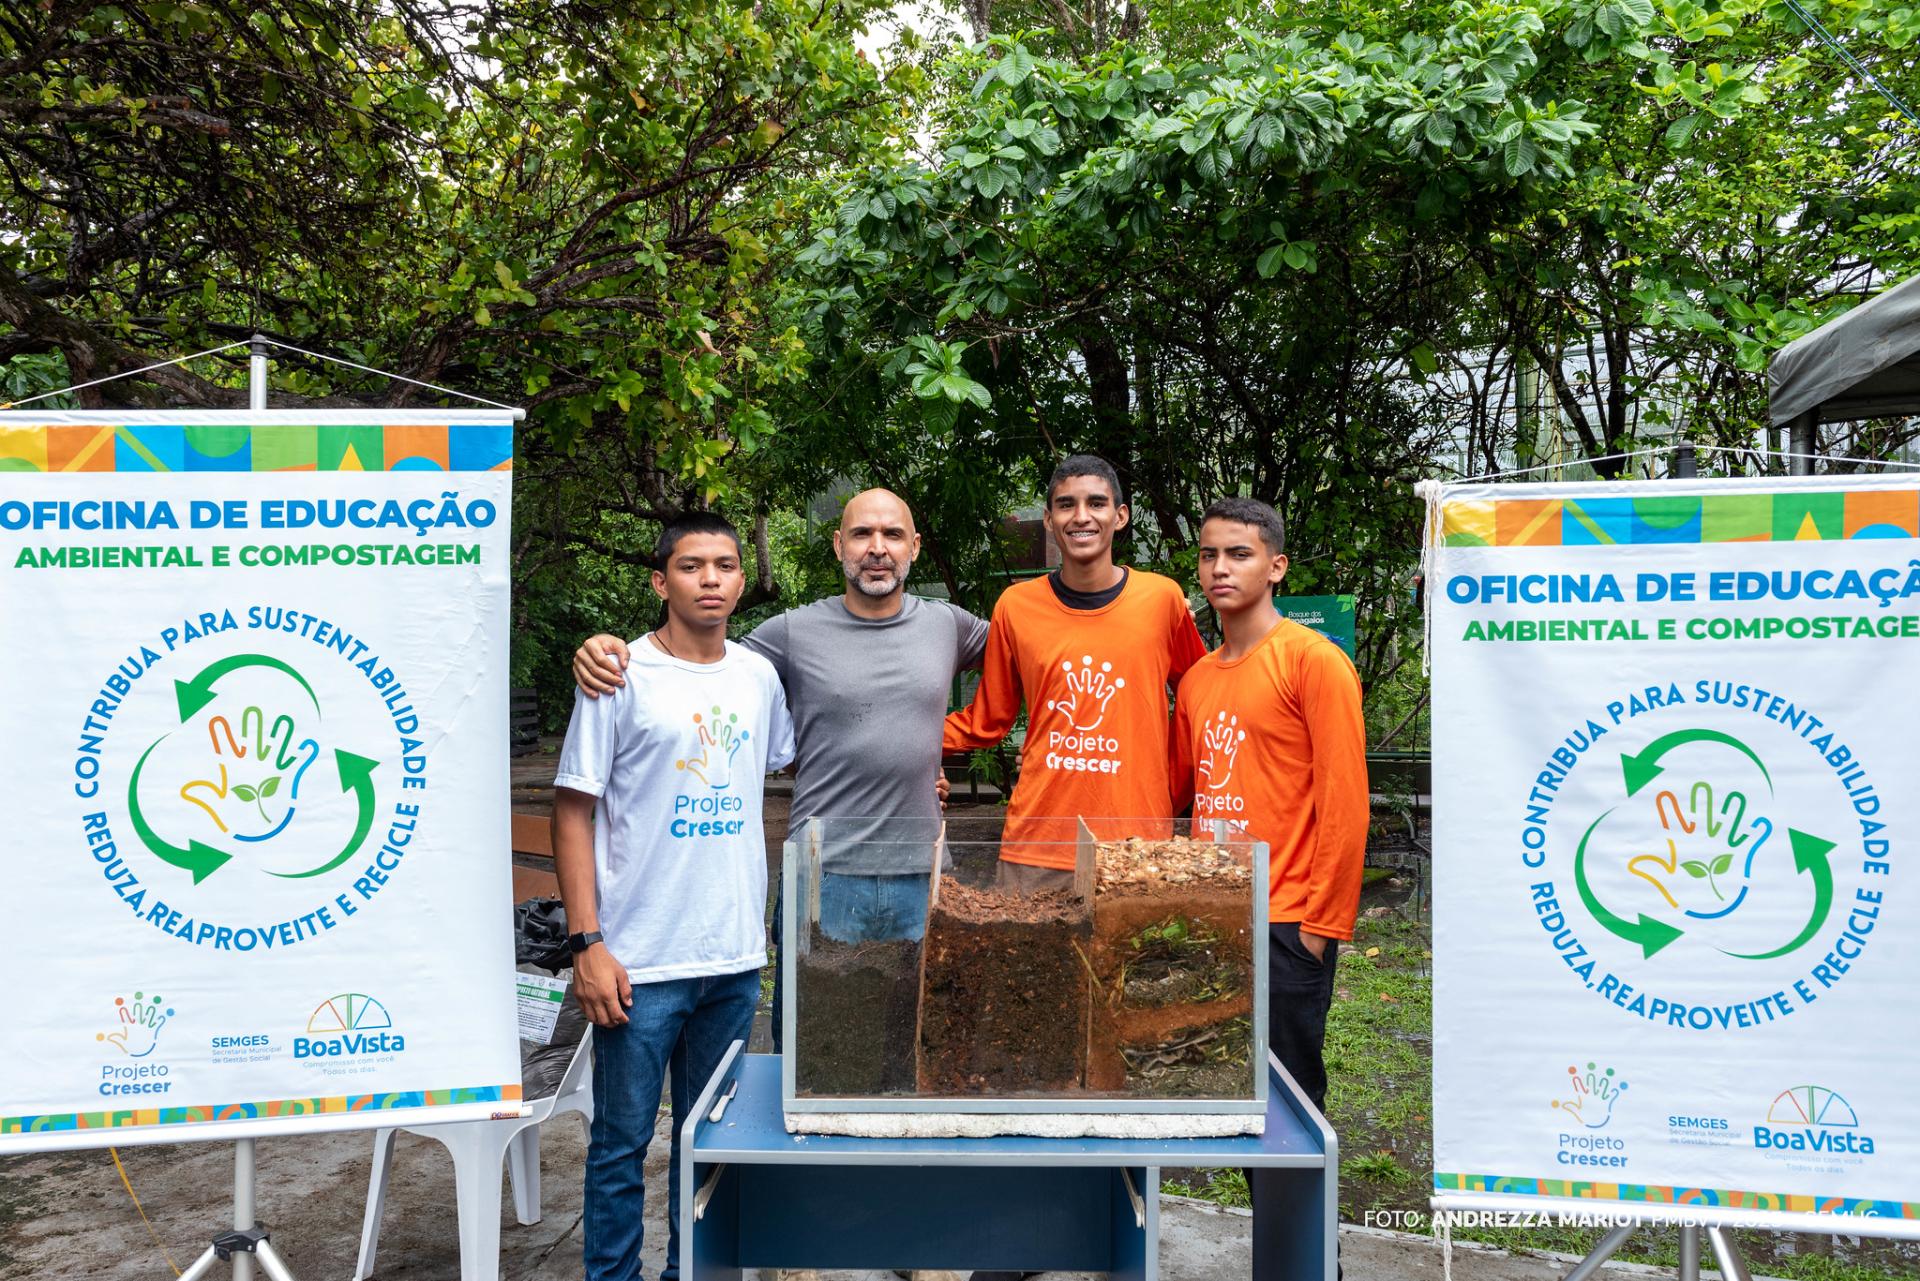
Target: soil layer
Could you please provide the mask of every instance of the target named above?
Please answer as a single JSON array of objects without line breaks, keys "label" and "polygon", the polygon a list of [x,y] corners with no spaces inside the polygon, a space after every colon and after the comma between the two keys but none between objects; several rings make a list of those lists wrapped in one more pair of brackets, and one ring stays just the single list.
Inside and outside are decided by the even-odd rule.
[{"label": "soil layer", "polygon": [[829,938],[814,927],[809,953],[798,958],[796,969],[796,1093],[811,1097],[866,1097],[913,1092],[915,1081],[913,1043],[919,985],[920,941],[903,939],[847,943]]},{"label": "soil layer", "polygon": [[1104,843],[1099,848],[1099,890],[1095,902],[1093,962],[1097,981],[1089,1071],[1090,1088],[1134,1097],[1251,1098],[1255,1090],[1252,1021],[1252,879],[1250,865],[1228,847],[1178,839]]},{"label": "soil layer", "polygon": [[926,940],[917,1081],[921,1095],[1011,1096],[1084,1090],[1089,1022],[1091,927],[1083,904],[1065,891],[1028,896],[946,882],[930,917]]}]

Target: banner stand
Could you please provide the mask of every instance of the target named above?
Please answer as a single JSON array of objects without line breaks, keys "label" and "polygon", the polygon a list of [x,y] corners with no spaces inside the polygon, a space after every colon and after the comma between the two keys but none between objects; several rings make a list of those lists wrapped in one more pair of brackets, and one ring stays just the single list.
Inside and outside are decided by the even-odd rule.
[{"label": "banner stand", "polygon": [[[1611,1230],[1567,1276],[1566,1281],[1585,1281],[1599,1270],[1625,1243],[1640,1224],[1625,1224]],[[1725,1228],[1715,1226],[1704,1229],[1725,1281],[1750,1281],[1750,1272]],[[1677,1281],[1700,1281],[1700,1226],[1680,1225]],[[1683,441],[1677,447],[1672,469],[1674,480],[1692,480],[1698,476],[1695,452],[1691,441]]]},{"label": "banner stand", "polygon": [[[1751,1281],[1751,1275],[1726,1228],[1684,1225],[1679,1228],[1679,1250],[1678,1281],[1700,1281],[1700,1232],[1705,1232],[1725,1281]],[[1640,1224],[1622,1224],[1611,1230],[1579,1264],[1566,1276],[1565,1281],[1586,1281],[1600,1270],[1625,1243]]]},{"label": "banner stand", "polygon": [[[180,1275],[180,1281],[199,1281],[213,1274],[221,1264],[232,1264],[233,1281],[253,1281],[253,1262],[259,1259],[259,1267],[271,1281],[294,1281],[294,1276],[271,1242],[271,1233],[256,1221],[257,1209],[255,1205],[255,1186],[257,1182],[257,1152],[252,1134],[234,1140],[234,1197],[232,1201],[232,1226],[213,1238],[200,1258]],[[269,348],[279,347],[300,352],[300,348],[290,348],[260,334],[253,334],[248,343],[250,358],[248,365],[248,409],[256,414],[267,410],[267,374],[269,370]],[[508,405],[497,405],[497,401],[480,398],[424,382],[419,382],[418,386],[463,399],[472,399],[499,409],[511,409],[516,420],[522,418],[522,412]],[[415,382],[415,380],[362,365],[353,365],[353,361],[345,361],[314,351],[302,351],[307,355],[353,367],[400,382]],[[225,347],[163,362],[163,365],[178,365],[199,357],[243,346],[235,342]],[[47,392],[28,401],[16,401],[5,406],[12,410],[18,403],[30,403],[35,399],[43,399],[47,396],[60,396],[61,392]],[[113,376],[128,376],[146,373],[143,368],[120,375],[112,375],[95,382],[109,382]],[[380,1018],[386,1018],[386,1010],[378,1003],[371,1003]],[[436,1093],[467,1093],[467,1091],[421,1091],[429,1095]],[[356,994],[355,1001],[372,1001]],[[173,1010],[168,1007],[164,1014],[173,1017]],[[514,1100],[513,1095],[503,1095],[502,1100]],[[155,471],[166,471],[156,463]],[[370,769],[375,761],[364,761]],[[160,1018],[159,1027],[165,1025],[165,1018]],[[200,882],[200,876],[195,876],[194,883]],[[80,386],[95,386],[91,382]],[[29,1118],[29,1120],[44,1120],[44,1118]],[[357,1022],[348,1027],[359,1027]],[[61,1129],[59,1124],[51,1129]],[[71,392],[74,388],[62,388]],[[106,1039],[106,1034],[97,1039]],[[156,365],[147,369],[158,369]],[[445,470],[445,460],[441,463]],[[298,788],[298,779],[294,787]],[[220,794],[225,795],[225,788]],[[454,497],[450,494],[443,497]]]},{"label": "banner stand", "polygon": [[[1897,1099],[1890,1101],[1876,1093],[1871,1085],[1843,1075],[1847,1063],[1831,1054],[1817,1053],[1806,1046],[1827,1047],[1833,1043],[1831,1024],[1845,1007],[1834,1003],[1842,998],[1830,994],[1851,971],[1828,965],[1817,949],[1809,954],[1826,968],[1792,985],[1796,998],[1782,1001],[1779,1008],[1793,1013],[1798,1021],[1789,1026],[1798,1036],[1786,1035],[1763,1028],[1759,1016],[1738,1019],[1739,1028],[1761,1028],[1761,1032],[1750,1039],[1762,1044],[1739,1054],[1694,1056],[1692,1061],[1718,1063],[1718,1067],[1683,1076],[1672,1071],[1671,1044],[1679,1041],[1681,1024],[1670,1019],[1659,1030],[1667,1042],[1655,1046],[1662,1053],[1640,1052],[1639,1041],[1656,1039],[1650,1031],[1646,1038],[1606,1037],[1586,1028],[1563,1049],[1549,1044],[1527,1046],[1531,1059],[1521,1056],[1499,1066],[1506,1076],[1490,1084],[1486,1076],[1476,1075],[1468,1087],[1453,1090],[1451,1135],[1441,1134],[1441,1147],[1449,1147],[1457,1155],[1441,1158],[1430,1205],[1437,1214],[1523,1211],[1530,1213],[1573,1215],[1603,1214],[1614,1223],[1586,1257],[1565,1274],[1564,1281],[1589,1281],[1631,1238],[1636,1228],[1673,1226],[1678,1231],[1679,1259],[1678,1276],[1684,1281],[1699,1281],[1704,1231],[1709,1266],[1717,1265],[1728,1281],[1749,1281],[1751,1274],[1732,1236],[1734,1229],[1855,1235],[1920,1241],[1919,1208],[1909,1198],[1891,1197],[1872,1186],[1861,1187],[1863,1171],[1877,1171],[1880,1167],[1870,1162],[1877,1155],[1869,1125],[1897,1129],[1900,1115]],[[1571,645],[1581,639],[1574,625],[1557,621],[1559,616],[1584,619],[1583,626],[1598,628],[1591,619],[1616,616],[1627,617],[1632,636],[1606,638],[1649,642],[1626,651],[1620,661],[1651,690],[1662,663],[1693,676],[1692,668],[1708,662],[1724,665],[1738,676],[1750,669],[1765,669],[1765,660],[1773,661],[1776,672],[1798,673],[1820,666],[1803,662],[1785,643],[1771,644],[1773,633],[1760,635],[1754,620],[1772,617],[1761,612],[1770,605],[1799,600],[1786,586],[1774,591],[1771,578],[1764,578],[1770,594],[1733,599],[1727,593],[1688,595],[1666,600],[1649,592],[1648,583],[1670,581],[1664,571],[1671,569],[1682,577],[1699,573],[1705,582],[1708,576],[1696,566],[1706,562],[1726,579],[1745,572],[1752,582],[1772,573],[1776,561],[1789,566],[1782,574],[1813,575],[1817,584],[1844,572],[1863,579],[1877,569],[1880,561],[1898,557],[1902,573],[1920,572],[1920,559],[1914,558],[1911,541],[1903,546],[1896,539],[1920,539],[1920,517],[1865,518],[1868,508],[1904,511],[1916,488],[1912,478],[1823,478],[1814,482],[1815,460],[1811,455],[1792,458],[1791,476],[1778,481],[1754,479],[1705,482],[1698,480],[1694,449],[1684,442],[1674,447],[1670,475],[1681,490],[1680,496],[1640,497],[1619,483],[1595,487],[1591,496],[1542,482],[1516,486],[1511,493],[1492,494],[1493,487],[1483,484],[1475,491],[1468,482],[1457,499],[1433,484],[1421,490],[1428,507],[1422,566],[1427,588],[1429,653],[1438,641],[1454,642],[1446,655],[1455,672],[1465,672],[1481,682],[1477,684],[1458,683],[1466,692],[1453,696],[1452,702],[1471,714],[1477,707],[1508,706],[1518,696],[1525,710],[1524,696],[1531,692],[1557,714],[1565,714],[1565,700],[1555,700],[1551,683],[1538,679],[1515,695],[1497,680],[1490,685],[1483,674],[1492,665],[1465,642],[1538,640],[1541,644],[1527,654],[1582,654]],[[1654,992],[1670,1000],[1674,989],[1690,986],[1697,993],[1691,1006],[1701,1008],[1715,1000],[1725,1000],[1716,987],[1730,984],[1721,971],[1730,973],[1749,962],[1758,964],[1790,956],[1817,935],[1817,926],[1801,926],[1797,920],[1787,922],[1801,930],[1789,946],[1777,946],[1778,938],[1768,938],[1755,946],[1729,933],[1728,939],[1696,941],[1696,931],[1704,937],[1709,927],[1700,923],[1731,915],[1745,895],[1743,886],[1732,907],[1719,912],[1719,903],[1688,905],[1682,892],[1678,905],[1669,897],[1667,903],[1685,911],[1686,919],[1678,927],[1664,924],[1671,915],[1656,904],[1634,903],[1634,915],[1622,916],[1620,903],[1610,900],[1605,889],[1590,894],[1582,870],[1596,877],[1618,872],[1605,861],[1608,854],[1634,854],[1636,841],[1651,848],[1638,828],[1624,836],[1610,830],[1602,832],[1602,820],[1616,811],[1634,817],[1615,792],[1623,787],[1630,798],[1647,779],[1637,777],[1631,767],[1641,759],[1633,754],[1641,739],[1668,731],[1661,753],[1672,752],[1673,758],[1660,763],[1704,777],[1714,767],[1738,773],[1737,767],[1709,756],[1715,743],[1731,744],[1734,736],[1722,731],[1714,738],[1718,720],[1732,719],[1715,711],[1696,688],[1706,682],[1683,683],[1679,677],[1657,689],[1672,695],[1663,701],[1655,696],[1643,709],[1637,702],[1630,705],[1634,716],[1647,712],[1649,727],[1608,739],[1601,750],[1589,754],[1604,765],[1619,760],[1619,770],[1589,768],[1576,772],[1572,765],[1588,758],[1588,745],[1602,734],[1630,728],[1615,720],[1603,727],[1590,720],[1584,722],[1593,739],[1567,739],[1565,749],[1553,754],[1537,779],[1533,775],[1531,758],[1515,764],[1503,758],[1489,765],[1476,758],[1474,778],[1453,777],[1450,796],[1470,802],[1452,812],[1478,815],[1484,811],[1483,774],[1511,764],[1508,775],[1523,776],[1538,787],[1526,794],[1526,824],[1537,824],[1539,831],[1523,825],[1521,833],[1525,850],[1538,852],[1522,859],[1524,873],[1490,863],[1481,883],[1454,886],[1454,899],[1479,909],[1494,896],[1511,890],[1515,881],[1537,901],[1554,896],[1557,888],[1548,878],[1565,879],[1582,894],[1563,915],[1555,901],[1533,909],[1556,951],[1568,954],[1559,957],[1578,980],[1596,973],[1594,958],[1613,969],[1577,986],[1605,995],[1610,989],[1634,992],[1643,1008]],[[1830,757],[1850,758],[1828,743],[1818,743],[1819,760],[1811,765],[1784,752],[1774,756],[1765,745],[1759,749],[1774,766],[1773,774],[1759,782],[1781,811],[1812,817],[1795,819],[1801,822],[1824,821],[1835,831],[1850,834],[1855,825],[1846,809],[1849,804],[1862,816],[1872,810],[1873,822],[1859,824],[1860,842],[1894,826],[1894,818],[1880,815],[1878,795],[1872,788],[1840,780],[1855,789],[1840,800],[1831,795],[1839,768]],[[1574,1147],[1581,1138],[1608,1145],[1599,1149],[1611,1159],[1560,1163],[1617,1167],[1621,1173],[1566,1176],[1525,1145],[1529,1138],[1502,1147],[1484,1137],[1510,1130],[1517,1097],[1526,1108],[1525,1096],[1536,1088],[1534,1081],[1541,1082],[1542,1093],[1551,1093],[1558,1129],[1572,1131]],[[1805,851],[1789,869],[1805,874],[1812,863],[1822,866],[1811,874],[1813,907],[1801,910],[1800,899],[1781,889],[1793,879],[1788,877],[1769,882],[1750,877],[1756,888],[1753,907],[1760,903],[1761,889],[1786,902],[1785,908],[1769,900],[1765,906],[1783,921],[1797,912],[1810,912],[1816,920],[1824,920],[1829,899],[1845,899],[1846,885],[1839,886],[1837,895],[1826,892],[1818,872],[1829,867],[1853,874],[1868,888],[1849,901],[1873,903],[1879,897],[1893,898],[1865,873],[1887,875],[1887,867],[1876,860],[1882,846],[1862,847],[1860,855],[1827,860],[1811,852],[1815,842],[1801,835]],[[1550,571],[1565,571],[1557,582],[1575,582],[1584,571],[1592,582],[1600,569],[1611,569],[1612,575],[1630,584],[1625,604],[1615,611],[1581,600],[1566,608],[1573,597],[1518,596],[1497,598],[1490,588],[1486,596],[1475,596],[1480,585],[1492,583],[1503,587],[1521,581],[1520,575],[1532,573],[1544,576]],[[1468,970],[1477,965],[1482,973],[1500,948],[1487,942],[1481,915],[1471,914],[1476,932],[1464,943],[1455,939],[1454,951]],[[1558,1007],[1569,1003],[1542,982],[1538,991],[1518,985],[1502,989],[1507,999]],[[1436,1023],[1443,1003],[1460,1007],[1473,1016],[1485,1015],[1469,985],[1456,984],[1454,993],[1436,991]],[[1557,845],[1542,839],[1556,812],[1579,811],[1571,830],[1579,839],[1577,850],[1571,839],[1556,837]],[[1883,929],[1873,939],[1880,953],[1895,953],[1884,968],[1887,973],[1899,972],[1899,941],[1890,929]],[[1678,973],[1669,961],[1684,954],[1680,946],[1657,962],[1653,959],[1682,937],[1686,931],[1685,945],[1696,950],[1687,960],[1698,963],[1693,971]],[[1786,992],[1798,962],[1788,962],[1780,975],[1763,976],[1754,982]],[[1546,1070],[1591,1054],[1584,1079],[1570,1066],[1565,1068],[1571,1083]],[[1849,727],[1851,746],[1865,756],[1873,742],[1868,731]],[[1705,1147],[1724,1148],[1726,1162],[1700,1163],[1691,1151]],[[1726,1081],[1721,1077],[1758,1071],[1779,1077],[1759,1081],[1756,1094],[1744,1080]],[[1666,708],[1681,708],[1682,723],[1677,734],[1672,726],[1659,723],[1658,714]],[[1875,695],[1862,696],[1844,691],[1827,696],[1844,709],[1846,697],[1853,697],[1856,720],[1863,697],[1870,704]],[[1648,935],[1635,940],[1619,933],[1615,925],[1633,931],[1636,921],[1640,929],[1666,930],[1658,939]],[[1854,665],[1873,670],[1887,661],[1881,653],[1862,653]],[[1604,560],[1633,555],[1631,568],[1640,572],[1629,580],[1624,570],[1604,564]],[[1651,1122],[1632,1110],[1645,1111],[1645,1101],[1652,1096],[1666,1104]],[[1871,635],[1882,640],[1898,636],[1869,612],[1868,619],[1877,625]],[[1699,880],[1729,868],[1711,861],[1699,864]],[[1697,1127],[1706,1141],[1684,1141],[1693,1136],[1690,1130],[1675,1139],[1672,1133],[1689,1124]],[[1812,1158],[1798,1157],[1798,1165],[1768,1164],[1788,1159],[1780,1154],[1807,1152],[1818,1154]],[[1763,933],[1772,917],[1762,917],[1756,909],[1747,914],[1756,923],[1750,927]],[[1713,647],[1701,645],[1691,655],[1682,649],[1685,640],[1715,640]],[[1439,547],[1450,547],[1451,565],[1443,574]],[[1898,600],[1891,596],[1879,605],[1892,617],[1903,617],[1892,612]],[[1612,1003],[1638,1016],[1642,1011],[1624,998]],[[1855,965],[1860,976],[1851,980],[1859,987],[1874,970]],[[1632,602],[1660,602],[1660,610],[1632,609]],[[1737,530],[1726,524],[1730,512],[1746,522]],[[1823,599],[1819,609],[1837,615],[1848,606],[1827,606]],[[1473,583],[1475,590],[1448,594],[1459,583]],[[1442,720],[1442,700],[1436,692],[1435,705],[1436,724]],[[1759,756],[1747,756],[1761,775],[1767,774]],[[1805,1015],[1816,999],[1822,1001],[1811,1023]],[[1634,946],[1623,948],[1611,941],[1609,934],[1616,934]],[[1734,731],[1758,739],[1760,731],[1748,732],[1743,721]],[[1811,1187],[1805,1176],[1811,1172],[1827,1183]],[[1620,1119],[1612,1116],[1614,1102],[1624,1098]],[[1687,1028],[1706,1031],[1699,1020],[1690,1016]],[[1720,644],[1722,631],[1731,637],[1737,629],[1742,632],[1730,642]],[[1754,1154],[1740,1141],[1751,1131]],[[1693,627],[1683,638],[1675,636],[1678,626]],[[1448,1104],[1436,1099],[1436,1120]],[[1589,840],[1598,833],[1605,839],[1589,849]],[[1565,1150],[1571,1142],[1565,1133],[1560,1135],[1560,1147]],[[1883,745],[1875,760],[1892,755]],[[1551,1127],[1539,1122],[1533,1128],[1544,1133]],[[1539,1174],[1540,1169],[1554,1170],[1556,1178]],[[1445,955],[1444,941],[1439,941],[1435,953]],[[1751,855],[1743,873],[1743,878],[1752,871]],[[1657,616],[1668,609],[1674,616],[1664,620]],[[1577,675],[1561,677],[1562,682],[1582,679]],[[1513,935],[1533,933],[1515,926]],[[1499,628],[1511,629],[1512,635],[1496,634]],[[1435,793],[1446,790],[1437,777]],[[1612,893],[1621,894],[1617,875]],[[1755,716],[1754,725],[1760,726],[1767,718]],[[1629,1078],[1637,1088],[1626,1094]],[[1592,1131],[1607,1131],[1594,1141]],[[1906,622],[1909,638],[1917,631]],[[1528,608],[1544,604],[1565,608]],[[1565,626],[1567,636],[1551,630]],[[1666,488],[1656,484],[1645,488],[1654,491]],[[1666,1129],[1660,1129],[1660,1117],[1666,1117]],[[1785,689],[1787,677],[1783,677],[1777,683]],[[1694,752],[1682,762],[1681,752]],[[1869,924],[1880,925],[1877,913]],[[1741,545],[1750,543],[1759,545],[1751,550]],[[1603,549],[1617,543],[1619,550]],[[1541,1035],[1551,1040],[1551,1029]],[[1531,920],[1525,912],[1514,915]],[[1807,733],[1799,737],[1814,742]],[[1745,792],[1757,795],[1750,785]],[[1504,946],[1505,933],[1497,940]],[[1709,675],[1724,675],[1715,669]],[[1686,794],[1697,803],[1692,791]],[[1584,905],[1588,915],[1579,914]],[[1597,1050],[1586,1047],[1600,1043]]]},{"label": "banner stand", "polygon": [[[240,1275],[243,1267],[250,1276],[253,1258],[256,1254],[270,1281],[296,1281],[270,1242],[269,1235],[264,1229],[254,1227],[243,1230],[236,1230],[217,1236],[200,1258],[182,1274],[180,1281],[197,1281],[209,1275],[216,1264],[231,1259],[236,1276]],[[238,1141],[251,1152],[253,1139]]]}]

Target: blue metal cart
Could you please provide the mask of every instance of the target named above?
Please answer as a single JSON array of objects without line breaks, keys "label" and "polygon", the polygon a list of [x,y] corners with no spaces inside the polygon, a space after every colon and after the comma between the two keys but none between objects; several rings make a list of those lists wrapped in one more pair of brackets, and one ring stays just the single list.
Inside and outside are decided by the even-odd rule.
[{"label": "blue metal cart", "polygon": [[1119,1281],[1157,1281],[1160,1171],[1164,1168],[1269,1167],[1281,1173],[1285,1281],[1335,1281],[1339,1165],[1336,1136],[1276,1060],[1269,1058],[1270,1088],[1263,1136],[1156,1140],[1007,1137],[971,1139],[878,1139],[788,1134],[782,1117],[779,1056],[745,1054],[737,1041],[704,1090],[682,1133],[681,1281],[736,1281],[746,1269],[990,1269],[1106,1272]]}]

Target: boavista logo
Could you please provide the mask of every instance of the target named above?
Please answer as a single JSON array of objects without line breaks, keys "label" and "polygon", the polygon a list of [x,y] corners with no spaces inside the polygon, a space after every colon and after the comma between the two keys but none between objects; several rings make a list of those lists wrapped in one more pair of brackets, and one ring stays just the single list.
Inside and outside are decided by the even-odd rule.
[{"label": "boavista logo", "polygon": [[307,1020],[307,1036],[296,1036],[293,1041],[294,1059],[346,1057],[403,1052],[406,1048],[404,1036],[395,1030],[392,1018],[384,1005],[372,996],[360,993],[340,993],[320,1003]]},{"label": "boavista logo", "polygon": [[1769,1106],[1765,1122],[1754,1126],[1753,1142],[1756,1149],[1805,1154],[1870,1155],[1876,1150],[1873,1137],[1863,1131],[1858,1115],[1845,1098],[1829,1088],[1815,1085],[1799,1085],[1779,1092]]}]

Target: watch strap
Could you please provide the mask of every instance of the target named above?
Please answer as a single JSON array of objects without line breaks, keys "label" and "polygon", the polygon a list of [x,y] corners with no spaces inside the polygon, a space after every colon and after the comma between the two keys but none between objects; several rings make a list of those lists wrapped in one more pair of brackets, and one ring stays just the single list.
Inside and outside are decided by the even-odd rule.
[{"label": "watch strap", "polygon": [[603,934],[598,931],[590,931],[570,934],[567,941],[569,950],[576,955],[586,950],[594,944],[603,942]]}]

